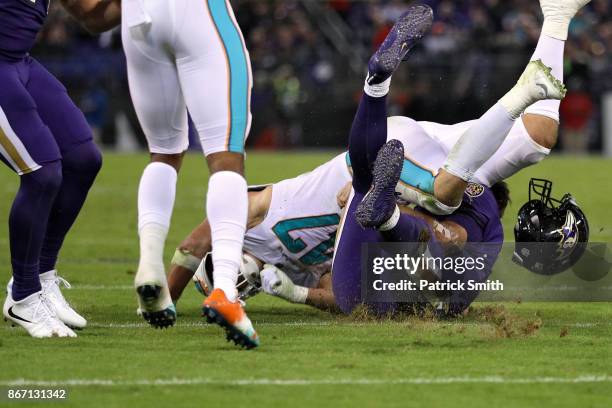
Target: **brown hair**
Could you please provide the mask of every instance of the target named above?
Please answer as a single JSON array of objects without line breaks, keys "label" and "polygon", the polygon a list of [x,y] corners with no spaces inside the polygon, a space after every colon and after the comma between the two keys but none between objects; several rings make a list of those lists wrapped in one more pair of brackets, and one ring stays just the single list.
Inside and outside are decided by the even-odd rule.
[{"label": "brown hair", "polygon": [[505,211],[508,205],[511,201],[510,196],[510,191],[506,182],[500,181],[491,186],[491,190],[496,200],[500,213],[500,217],[503,217]]}]

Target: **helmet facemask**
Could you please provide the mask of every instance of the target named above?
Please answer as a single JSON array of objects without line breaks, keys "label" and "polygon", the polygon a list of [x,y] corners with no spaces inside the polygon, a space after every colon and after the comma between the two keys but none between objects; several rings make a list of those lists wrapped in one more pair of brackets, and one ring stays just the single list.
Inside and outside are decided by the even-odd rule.
[{"label": "helmet facemask", "polygon": [[565,194],[561,200],[552,197],[552,181],[540,179],[532,179],[529,184],[529,200],[519,211],[515,228],[515,251],[513,260],[522,266],[538,274],[550,275],[560,273],[570,268],[580,259],[584,252],[589,238],[589,229],[586,217],[574,199],[570,194]]}]

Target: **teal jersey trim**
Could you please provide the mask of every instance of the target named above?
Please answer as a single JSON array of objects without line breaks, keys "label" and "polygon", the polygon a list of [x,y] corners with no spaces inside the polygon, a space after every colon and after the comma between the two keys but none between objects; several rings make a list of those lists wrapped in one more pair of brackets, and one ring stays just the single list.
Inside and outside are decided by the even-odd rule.
[{"label": "teal jersey trim", "polygon": [[246,55],[239,29],[233,22],[225,0],[207,0],[208,7],[213,21],[224,46],[230,72],[230,124],[228,146],[229,152],[243,153],[248,121],[249,107],[249,79],[248,56]]},{"label": "teal jersey trim", "polygon": [[418,166],[410,160],[405,159],[403,165],[402,172],[400,178],[401,182],[414,187],[426,193],[434,195],[434,184],[435,178],[432,173]]},{"label": "teal jersey trim", "polygon": [[[435,177],[432,173],[409,160],[405,158],[403,165],[400,181],[403,183],[416,188],[426,193],[434,195],[434,187]],[[349,168],[352,167],[349,153],[346,153],[346,163]]]},{"label": "teal jersey trim", "polygon": [[[277,223],[272,229],[275,234],[284,246],[292,253],[298,253],[304,250],[307,246],[305,242],[300,238],[295,239],[291,237],[289,233],[293,231],[326,227],[331,226],[336,226],[340,223],[340,218],[338,214],[329,214],[327,215],[315,216],[284,220]],[[328,251],[335,246],[335,230],[329,237],[305,254],[300,257],[300,261],[307,265],[317,265],[330,260],[332,256]]]}]

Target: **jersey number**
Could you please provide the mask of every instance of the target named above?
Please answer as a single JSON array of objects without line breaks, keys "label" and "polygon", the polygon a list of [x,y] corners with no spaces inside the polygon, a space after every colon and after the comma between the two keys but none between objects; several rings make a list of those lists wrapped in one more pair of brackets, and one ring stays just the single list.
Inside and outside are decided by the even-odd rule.
[{"label": "jersey number", "polygon": [[[287,249],[292,253],[298,253],[304,250],[307,246],[305,242],[300,238],[295,239],[290,236],[290,232],[332,226],[337,226],[341,218],[336,214],[326,215],[300,218],[284,220],[277,223],[272,229],[278,238]],[[335,243],[335,231],[325,240],[320,243],[307,253],[300,257],[300,261],[307,265],[315,265],[323,263],[331,259],[332,255],[328,253],[329,249],[333,247]]]}]

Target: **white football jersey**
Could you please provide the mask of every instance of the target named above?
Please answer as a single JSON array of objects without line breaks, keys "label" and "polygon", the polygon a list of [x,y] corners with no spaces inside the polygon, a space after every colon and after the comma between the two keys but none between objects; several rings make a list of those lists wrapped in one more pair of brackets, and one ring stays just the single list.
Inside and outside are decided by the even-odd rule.
[{"label": "white football jersey", "polygon": [[340,191],[352,178],[347,166],[346,155],[343,153],[308,173],[272,185],[272,196],[269,210],[262,223],[246,232],[244,244],[244,250],[266,263],[275,265],[285,272],[295,284],[308,287],[316,287],[322,275],[330,271],[336,234],[342,211],[337,202],[337,196]]},{"label": "white football jersey", "polygon": [[[274,264],[288,274],[294,283],[315,288],[321,275],[330,270],[336,233],[342,212],[337,203],[337,194],[352,178],[348,153],[343,153],[309,173],[273,184],[272,199],[268,213],[263,222],[246,233],[244,246],[245,250],[266,263]],[[391,117],[388,121],[388,139],[399,139],[404,145],[406,159],[397,190],[400,194],[400,201],[415,203],[410,192],[418,185],[431,182],[443,165],[450,150],[473,122],[466,122],[453,125],[444,125],[427,122],[417,122],[407,117]],[[520,119],[515,125],[499,150],[475,175],[476,181],[489,186],[512,175],[521,169],[542,160],[549,152],[532,141]]]},{"label": "white football jersey", "polygon": [[[426,172],[435,176],[443,166],[447,156],[463,134],[473,125],[474,121],[465,122],[449,125],[430,122],[418,122],[406,117],[389,117],[388,122],[388,139],[397,139],[403,143],[407,160],[404,165],[404,173],[411,173],[414,179],[413,183],[426,179]],[[474,175],[474,180],[489,187],[500,181],[507,179],[521,170],[537,163],[550,154],[550,150],[537,144],[530,136],[522,120],[518,119],[499,148]]]}]

